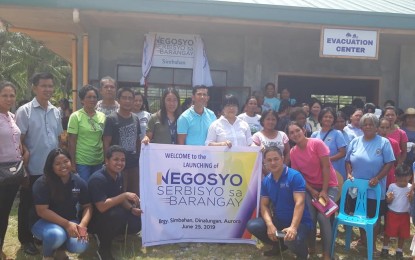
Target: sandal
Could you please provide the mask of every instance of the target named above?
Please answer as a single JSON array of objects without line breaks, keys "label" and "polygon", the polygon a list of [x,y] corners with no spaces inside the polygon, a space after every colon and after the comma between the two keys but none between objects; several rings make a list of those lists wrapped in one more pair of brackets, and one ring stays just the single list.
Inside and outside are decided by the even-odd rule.
[{"label": "sandal", "polygon": [[366,247],[366,241],[359,239],[356,240],[351,242],[350,246],[353,248],[360,247]]},{"label": "sandal", "polygon": [[381,251],[380,251],[376,249],[376,250],[373,251],[373,258],[376,259],[381,257]]}]

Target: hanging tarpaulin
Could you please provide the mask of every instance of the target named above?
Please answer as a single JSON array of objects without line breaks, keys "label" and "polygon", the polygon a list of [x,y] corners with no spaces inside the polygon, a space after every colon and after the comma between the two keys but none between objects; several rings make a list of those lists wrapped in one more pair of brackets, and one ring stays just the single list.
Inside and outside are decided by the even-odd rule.
[{"label": "hanging tarpaulin", "polygon": [[145,37],[143,51],[142,70],[143,76],[141,80],[141,84],[144,84],[146,78],[152,66],[153,67],[184,68],[193,69],[193,86],[200,85],[213,86],[208,62],[206,52],[203,41],[199,35],[176,34],[160,33],[148,33]]}]

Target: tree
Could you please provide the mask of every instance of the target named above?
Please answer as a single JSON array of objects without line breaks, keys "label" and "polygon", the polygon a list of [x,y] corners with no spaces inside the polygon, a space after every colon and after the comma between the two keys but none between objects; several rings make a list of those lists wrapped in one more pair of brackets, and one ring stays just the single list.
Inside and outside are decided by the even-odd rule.
[{"label": "tree", "polygon": [[0,80],[5,80],[10,81],[16,85],[17,89],[17,100],[28,99],[29,101],[32,97],[30,78],[36,72],[49,72],[54,76],[56,88],[53,99],[56,101],[63,97],[67,98],[70,93],[70,87],[71,69],[70,63],[51,51],[43,44],[21,33],[17,33],[9,32],[0,28]]}]

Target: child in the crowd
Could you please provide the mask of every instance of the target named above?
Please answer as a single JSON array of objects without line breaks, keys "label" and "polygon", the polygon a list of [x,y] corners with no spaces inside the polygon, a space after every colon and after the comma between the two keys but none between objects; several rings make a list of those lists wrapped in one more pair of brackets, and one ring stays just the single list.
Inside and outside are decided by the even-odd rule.
[{"label": "child in the crowd", "polygon": [[411,179],[412,173],[410,167],[404,164],[397,167],[395,173],[396,183],[391,183],[386,194],[386,201],[388,205],[388,210],[386,214],[385,231],[383,244],[383,248],[381,253],[381,257],[387,257],[389,254],[389,237],[398,237],[398,246],[396,250],[396,259],[403,259],[403,254],[402,250],[405,239],[410,238],[410,207],[413,196],[413,192],[411,188],[412,185],[407,182]]}]

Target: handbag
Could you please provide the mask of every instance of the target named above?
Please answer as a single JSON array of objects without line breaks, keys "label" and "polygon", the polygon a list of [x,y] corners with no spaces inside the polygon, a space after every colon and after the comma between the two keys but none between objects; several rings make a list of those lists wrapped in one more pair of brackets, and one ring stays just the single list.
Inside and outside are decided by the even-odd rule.
[{"label": "handbag", "polygon": [[25,175],[25,169],[23,165],[23,161],[17,161],[19,162],[14,162],[0,163],[0,186],[19,184],[21,183]]}]

